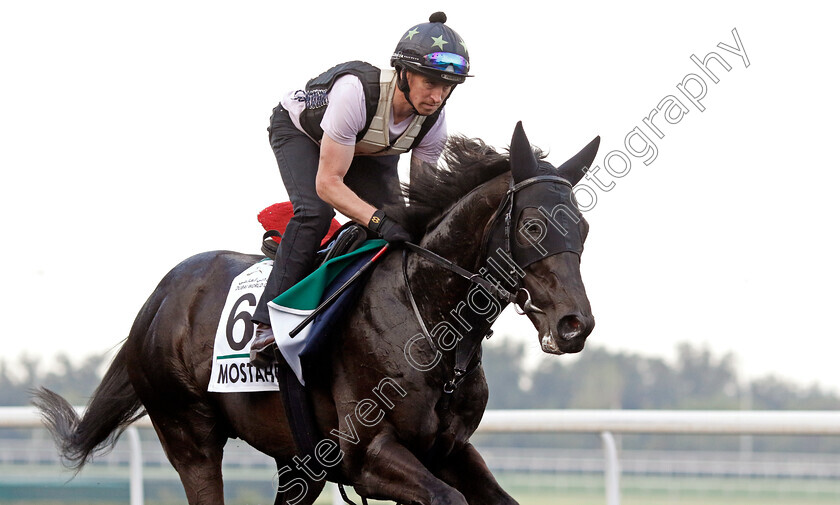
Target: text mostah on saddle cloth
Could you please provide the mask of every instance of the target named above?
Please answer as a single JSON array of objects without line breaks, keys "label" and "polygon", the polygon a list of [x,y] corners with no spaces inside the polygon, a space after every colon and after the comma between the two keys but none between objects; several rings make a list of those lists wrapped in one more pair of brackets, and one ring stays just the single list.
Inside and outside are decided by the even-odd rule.
[{"label": "text mostah on saddle cloth", "polygon": [[273,265],[272,260],[264,260],[253,265],[233,279],[221,316],[214,341],[212,371],[207,391],[214,392],[241,392],[278,391],[277,363],[264,367],[253,366],[249,360],[250,347],[253,340],[254,328],[251,318],[265,286]]}]

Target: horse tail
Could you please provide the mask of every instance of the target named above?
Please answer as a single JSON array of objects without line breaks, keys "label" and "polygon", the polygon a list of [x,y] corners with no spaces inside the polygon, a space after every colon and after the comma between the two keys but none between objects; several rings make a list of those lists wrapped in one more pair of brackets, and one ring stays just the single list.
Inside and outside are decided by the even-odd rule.
[{"label": "horse tail", "polygon": [[42,387],[34,391],[33,404],[40,410],[45,424],[55,440],[65,465],[77,472],[96,454],[100,454],[111,450],[122,433],[129,425],[146,414],[133,386],[130,381],[126,367],[126,350],[124,346],[117,354],[93,395],[81,418],[67,400],[52,391]]}]

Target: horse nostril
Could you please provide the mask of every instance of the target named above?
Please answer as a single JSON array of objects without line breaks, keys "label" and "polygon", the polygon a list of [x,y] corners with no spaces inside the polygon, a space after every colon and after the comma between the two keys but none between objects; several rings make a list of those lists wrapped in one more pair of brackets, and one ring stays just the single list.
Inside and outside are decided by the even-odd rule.
[{"label": "horse nostril", "polygon": [[561,319],[558,325],[558,335],[564,340],[572,340],[582,334],[585,328],[585,324],[582,319],[575,315],[568,315]]}]

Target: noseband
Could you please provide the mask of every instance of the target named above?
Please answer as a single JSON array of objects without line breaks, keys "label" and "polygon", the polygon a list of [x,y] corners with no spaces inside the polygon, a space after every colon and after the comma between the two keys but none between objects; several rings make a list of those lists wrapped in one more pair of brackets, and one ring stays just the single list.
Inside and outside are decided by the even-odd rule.
[{"label": "noseband", "polygon": [[[491,245],[498,246],[498,235],[503,233],[502,250],[512,262],[508,278],[512,279],[510,291],[498,281],[493,282],[480,274],[471,272],[431,251],[413,243],[406,242],[403,254],[403,270],[409,301],[426,341],[437,356],[442,354],[432,337],[419,310],[409,282],[407,263],[408,250],[432,262],[481,287],[491,296],[507,304],[514,303],[516,312],[521,315],[529,313],[545,313],[532,303],[530,293],[522,284],[518,271],[522,271],[532,260],[523,265],[514,258],[513,253],[514,247],[513,218],[517,202],[517,193],[535,184],[544,183],[561,184],[571,189],[573,185],[564,178],[553,175],[539,175],[514,184],[512,179],[508,190],[491,218],[490,231],[482,238],[481,257],[487,264],[489,255],[488,251]],[[481,338],[463,339],[468,342],[468,348],[464,349],[459,341],[456,350],[456,360],[453,378],[444,385],[444,392],[450,394],[477,368],[481,361],[469,366],[480,346]],[[493,334],[491,329],[484,337],[488,338]],[[479,270],[485,273],[488,268],[484,267]],[[551,253],[563,252],[558,250]]]}]

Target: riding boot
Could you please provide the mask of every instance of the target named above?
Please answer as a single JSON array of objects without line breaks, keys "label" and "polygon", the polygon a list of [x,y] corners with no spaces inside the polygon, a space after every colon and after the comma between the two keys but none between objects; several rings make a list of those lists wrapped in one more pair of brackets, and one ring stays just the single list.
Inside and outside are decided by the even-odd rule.
[{"label": "riding boot", "polygon": [[269,366],[274,360],[274,350],[277,348],[272,329],[269,325],[262,323],[258,323],[256,329],[255,335],[250,348],[250,361],[254,366],[263,367]]}]

